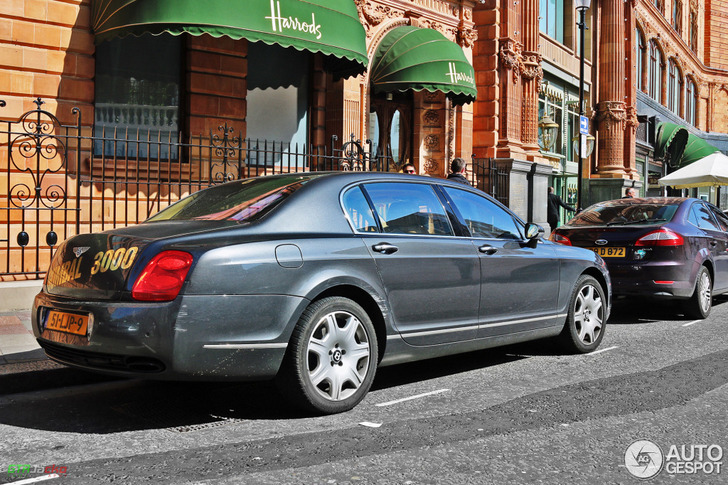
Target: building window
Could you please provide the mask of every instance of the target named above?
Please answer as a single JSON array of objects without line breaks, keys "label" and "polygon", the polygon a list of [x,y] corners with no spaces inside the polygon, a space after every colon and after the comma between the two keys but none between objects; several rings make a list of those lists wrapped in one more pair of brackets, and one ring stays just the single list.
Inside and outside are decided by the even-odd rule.
[{"label": "building window", "polygon": [[636,77],[636,87],[638,91],[644,91],[643,79],[644,61],[646,54],[646,47],[644,37],[638,28],[636,30],[637,48],[636,57],[636,61],[635,65],[636,71],[635,75]]},{"label": "building window", "polygon": [[539,13],[540,17],[539,24],[540,31],[559,42],[563,44],[564,40],[564,0],[540,0]]},{"label": "building window", "polygon": [[673,0],[672,23],[673,27],[678,34],[681,34],[682,30],[682,4],[680,0]]},{"label": "building window", "polygon": [[650,40],[650,55],[648,87],[648,93],[651,98],[660,103],[662,102],[661,92],[662,88],[662,74],[664,66],[664,62],[660,51],[655,40]]},{"label": "building window", "polygon": [[[179,136],[180,96],[182,73],[182,37],[168,35],[145,35],[139,37],[131,36],[102,42],[96,47],[95,64],[95,91],[94,122],[95,136],[105,139],[96,141],[94,148],[94,156],[134,157],[156,159],[178,159],[176,144]],[[126,139],[136,140],[127,143]]]},{"label": "building window", "polygon": [[695,126],[697,125],[697,107],[698,95],[695,83],[692,79],[688,79],[687,84],[686,93],[686,97],[685,120],[692,125]]},{"label": "building window", "polygon": [[670,59],[668,71],[667,99],[668,109],[679,116],[680,116],[681,96],[683,88],[683,80],[682,75],[674,59]]}]

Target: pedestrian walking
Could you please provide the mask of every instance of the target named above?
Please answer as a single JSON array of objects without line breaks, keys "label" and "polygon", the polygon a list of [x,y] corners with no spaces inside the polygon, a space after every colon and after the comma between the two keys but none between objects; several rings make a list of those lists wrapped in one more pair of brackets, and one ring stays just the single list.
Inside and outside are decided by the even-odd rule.
[{"label": "pedestrian walking", "polygon": [[564,202],[559,196],[554,193],[554,187],[548,187],[547,218],[548,223],[552,232],[559,226],[559,207],[562,207],[568,211],[575,212],[575,209]]},{"label": "pedestrian walking", "polygon": [[470,183],[465,176],[467,169],[467,164],[465,160],[461,158],[456,158],[452,160],[450,167],[451,173],[446,178],[454,181],[465,184],[470,185]]}]

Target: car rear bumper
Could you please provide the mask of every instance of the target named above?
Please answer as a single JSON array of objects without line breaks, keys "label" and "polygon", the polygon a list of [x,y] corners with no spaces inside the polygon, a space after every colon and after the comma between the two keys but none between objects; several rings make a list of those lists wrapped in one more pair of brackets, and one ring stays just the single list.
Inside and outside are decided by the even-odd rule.
[{"label": "car rear bumper", "polygon": [[675,298],[687,298],[692,295],[694,288],[694,283],[691,279],[692,265],[676,262],[666,261],[668,262],[631,262],[625,263],[607,262],[612,282],[614,296],[645,296]]},{"label": "car rear bumper", "polygon": [[[282,295],[217,295],[185,296],[173,302],[156,303],[72,301],[41,293],[35,299],[32,313],[33,333],[51,359],[71,366],[120,376],[156,379],[203,380],[250,380],[271,378],[276,375],[284,356],[293,327],[308,302],[304,298]],[[44,328],[38,323],[48,308],[90,315],[89,336],[74,335]]]}]

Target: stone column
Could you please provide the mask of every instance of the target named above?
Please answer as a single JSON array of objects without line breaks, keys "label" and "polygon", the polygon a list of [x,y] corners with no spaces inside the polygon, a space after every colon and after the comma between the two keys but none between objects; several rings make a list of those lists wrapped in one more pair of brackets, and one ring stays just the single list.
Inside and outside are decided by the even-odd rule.
[{"label": "stone column", "polygon": [[501,2],[501,25],[499,41],[499,63],[498,72],[500,80],[499,95],[501,102],[499,108],[499,137],[496,152],[496,158],[525,158],[525,153],[522,146],[523,87],[521,74],[523,63],[522,56],[523,48],[520,32],[520,2]]},{"label": "stone column", "polygon": [[528,161],[541,160],[538,142],[538,104],[540,85],[543,78],[543,71],[541,65],[541,56],[538,51],[539,39],[539,5],[538,0],[522,0],[522,27],[523,49],[522,57],[523,101],[521,125],[523,146]]},{"label": "stone column", "polygon": [[624,174],[624,138],[627,116],[625,72],[625,33],[624,8],[624,0],[604,0],[599,3],[601,7],[601,20],[599,28],[600,37],[599,54],[599,82],[597,110],[598,135],[597,170],[599,177],[612,178],[621,178]]}]

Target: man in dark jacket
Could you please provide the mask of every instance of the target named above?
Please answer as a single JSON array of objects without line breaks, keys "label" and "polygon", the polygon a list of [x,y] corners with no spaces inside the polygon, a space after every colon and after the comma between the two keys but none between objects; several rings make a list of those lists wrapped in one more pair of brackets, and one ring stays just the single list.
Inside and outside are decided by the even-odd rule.
[{"label": "man in dark jacket", "polygon": [[465,176],[467,164],[465,160],[461,158],[456,158],[452,160],[450,168],[452,173],[447,176],[447,179],[451,180],[465,184],[470,185],[470,183]]},{"label": "man in dark jacket", "polygon": [[559,224],[559,207],[562,207],[569,211],[574,212],[574,208],[564,203],[560,197],[554,193],[554,187],[548,187],[548,197],[547,220],[552,232]]}]

